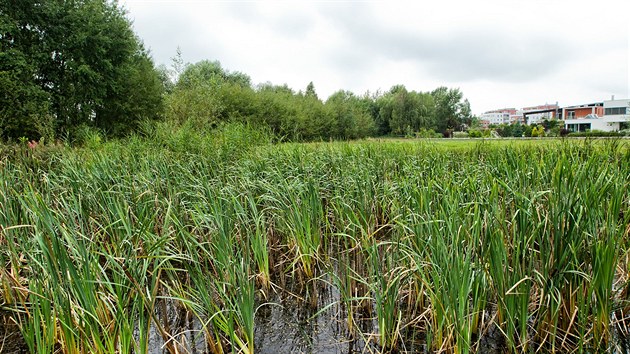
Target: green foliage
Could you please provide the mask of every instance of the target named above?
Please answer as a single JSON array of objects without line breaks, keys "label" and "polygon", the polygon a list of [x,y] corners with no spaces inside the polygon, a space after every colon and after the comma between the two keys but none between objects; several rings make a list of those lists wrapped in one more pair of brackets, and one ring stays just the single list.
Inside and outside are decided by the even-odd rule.
[{"label": "green foliage", "polygon": [[509,124],[500,124],[496,129],[497,133],[502,137],[512,137],[513,135],[513,126]]},{"label": "green foliage", "polygon": [[522,137],[524,132],[523,124],[522,126],[520,123],[517,123],[513,125],[512,132],[512,136],[515,137]]},{"label": "green foliage", "polygon": [[364,138],[373,134],[375,128],[373,119],[365,109],[361,106],[360,101],[355,95],[348,91],[338,91],[330,96],[324,105],[335,122],[333,127],[332,137],[344,139],[353,139]]},{"label": "green foliage", "polygon": [[[525,132],[526,128],[518,122],[514,124],[501,124],[495,127],[496,132],[502,137],[522,137]],[[535,134],[539,134],[538,130],[536,130]],[[532,136],[530,131],[530,136]],[[544,134],[544,127],[543,132]]]},{"label": "green foliage", "polygon": [[468,131],[469,137],[474,138],[479,138],[483,137],[483,135],[482,131],[475,129],[469,129]]},{"label": "green foliage", "polygon": [[570,137],[618,137],[623,136],[625,135],[621,132],[610,131],[590,130],[592,131],[580,132],[572,132],[567,135]]},{"label": "green foliage", "polygon": [[139,128],[139,123],[146,120],[156,120],[161,118],[164,110],[164,85],[159,73],[155,69],[152,61],[145,52],[141,51],[133,54],[126,65],[121,65],[116,72],[116,89],[109,91],[103,99],[104,104],[95,109],[94,125],[110,135],[123,136]]},{"label": "green foliage", "polygon": [[83,146],[93,150],[97,149],[101,146],[104,141],[103,137],[103,133],[96,128],[92,127],[88,125],[84,124],[79,126],[74,129],[73,134],[74,139],[70,144],[78,146]]},{"label": "green foliage", "polygon": [[184,88],[178,85],[176,85],[174,90],[165,98],[165,115],[168,121],[178,124],[182,124],[187,121],[191,121],[197,124],[201,124],[211,126],[215,126],[218,122],[223,109],[216,92],[210,84],[200,82],[195,84],[188,83],[188,87]]},{"label": "green foliage", "polygon": [[432,129],[428,129],[422,128],[417,132],[415,133],[415,137],[420,138],[441,138],[442,136],[442,134],[436,132]]},{"label": "green foliage", "polygon": [[314,85],[310,85],[310,94],[297,94],[285,85],[279,86],[268,84],[259,85],[256,89],[250,86],[250,79],[240,72],[232,73],[224,70],[218,62],[203,61],[185,66],[171,93],[166,97],[166,119],[179,125],[192,120],[195,125],[212,128],[226,122],[239,122],[257,126],[270,128],[276,136],[283,140],[314,140],[331,137],[334,132],[333,124],[323,104],[314,93]]},{"label": "green foliage", "polygon": [[463,98],[463,93],[458,89],[450,89],[446,87],[440,87],[431,92],[435,103],[435,122],[436,120],[438,130],[443,132],[454,129],[460,129],[463,125],[470,124],[472,120],[470,105],[467,99],[462,100]]},{"label": "green foliage", "polygon": [[77,125],[86,124],[104,129],[113,134],[119,135],[129,132],[139,120],[158,117],[161,110],[162,85],[150,59],[131,29],[131,25],[122,9],[116,3],[103,0],[71,1],[34,0],[20,1],[0,0],[0,74],[2,107],[11,102],[10,107],[0,110],[0,135],[6,138],[27,134],[30,138],[48,137],[73,130]]},{"label": "green foliage", "polygon": [[216,61],[202,60],[200,62],[186,66],[184,70],[179,77],[177,84],[184,88],[193,87],[201,83],[211,83],[216,85],[220,85],[224,83],[237,85],[243,87],[251,87],[251,80],[249,76],[240,72],[230,72],[222,68],[220,62]]},{"label": "green foliage", "polygon": [[531,133],[531,137],[544,137],[545,135],[545,128],[539,125],[533,127]]},{"label": "green foliage", "polygon": [[466,138],[470,137],[469,133],[467,132],[453,132],[453,138]]},{"label": "green foliage", "polygon": [[547,131],[560,127],[560,125],[561,121],[557,119],[545,119],[542,121],[542,125],[546,131]]},{"label": "green foliage", "polygon": [[[486,142],[444,141],[403,141],[268,145],[268,133],[240,123],[221,124],[218,129],[144,122],[143,136],[103,142],[95,149],[62,148],[50,158],[37,155],[42,146],[28,147],[26,140],[0,157],[0,276],[0,299],[19,327],[30,351],[36,353],[146,353],[164,342],[166,352],[248,353],[270,349],[253,346],[268,318],[269,302],[282,304],[280,320],[295,321],[281,335],[291,341],[306,337],[313,352],[334,340],[347,341],[312,325],[318,315],[356,338],[368,338],[373,352],[402,352],[417,344],[425,352],[469,353],[483,351],[483,342],[496,341],[509,353],[606,352],[615,344],[619,316],[628,312],[628,227],[630,158],[624,140]],[[192,325],[196,341],[180,335],[192,329],[179,321]]]},{"label": "green foliage", "polygon": [[380,133],[384,134],[403,135],[409,130],[416,132],[422,129],[436,129],[435,119],[433,114],[435,107],[432,95],[425,93],[412,91],[408,92],[404,86],[399,85],[391,88],[390,91],[378,99],[378,103],[380,108],[378,121]]},{"label": "green foliage", "polygon": [[[438,117],[436,113],[435,94],[409,91],[402,86],[395,86],[385,94],[369,94],[358,96],[348,91],[340,90],[329,97],[325,103],[320,100],[311,81],[303,92],[295,92],[286,85],[275,85],[267,83],[252,87],[248,76],[238,72],[232,73],[222,68],[220,62],[207,60],[185,66],[178,52],[175,74],[179,73],[178,79],[169,90],[166,100],[166,119],[179,125],[191,119],[195,125],[214,127],[223,122],[245,122],[249,124],[269,127],[280,140],[305,141],[339,139],[354,139],[387,134],[413,136],[421,130],[438,130]],[[461,103],[461,91],[445,89],[441,105],[443,111],[450,109],[464,123],[469,111],[467,100]],[[161,78],[168,76],[164,69]]]},{"label": "green foliage", "polygon": [[307,86],[305,93],[305,96],[316,99],[317,100],[319,99],[314,86],[313,82],[311,80]]},{"label": "green foliage", "polygon": [[71,1],[31,0],[19,2],[0,0],[0,138],[6,140],[24,136],[30,139],[44,137],[49,140],[60,137],[69,141],[83,141],[82,132],[86,126],[97,130],[104,136],[122,136],[139,130],[143,122],[164,117],[175,126],[186,124],[211,129],[229,121],[270,128],[280,140],[309,141],[336,139],[354,139],[388,134],[412,136],[423,129],[443,132],[461,129],[472,123],[469,105],[460,90],[441,87],[430,93],[409,91],[402,85],[394,86],[385,94],[376,93],[360,96],[341,90],[322,102],[311,81],[303,92],[295,92],[285,85],[264,84],[253,88],[249,75],[224,69],[218,61],[204,60],[194,64],[185,64],[179,49],[171,71],[163,67],[156,69],[147,52],[132,31],[130,23],[116,1],[101,0]]},{"label": "green foliage", "polygon": [[13,49],[0,52],[0,138],[4,139],[24,136],[33,137],[46,136],[50,138],[54,129],[49,112],[49,94],[33,82],[32,78],[35,74],[34,68],[28,63],[25,55],[20,51]]}]

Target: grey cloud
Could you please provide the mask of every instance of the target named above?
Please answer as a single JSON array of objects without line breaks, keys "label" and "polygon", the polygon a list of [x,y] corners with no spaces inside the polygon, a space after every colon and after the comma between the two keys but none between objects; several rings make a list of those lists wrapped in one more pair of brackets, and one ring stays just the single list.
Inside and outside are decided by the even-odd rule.
[{"label": "grey cloud", "polygon": [[313,26],[313,19],[305,16],[284,16],[276,20],[271,24],[272,30],[278,34],[287,35],[291,37],[298,38],[302,38],[306,36]]},{"label": "grey cloud", "polygon": [[[199,53],[193,53],[199,45],[199,41],[198,36],[191,36],[190,33],[199,33],[199,29],[192,23],[185,13],[178,11],[174,8],[169,12],[169,8],[160,7],[154,8],[142,8],[142,16],[135,18],[131,16],[136,34],[140,37],[151,54],[156,64],[161,64],[170,65],[171,59],[176,53],[177,47],[181,47],[185,61],[195,57]],[[167,17],[165,13],[169,14]]]},{"label": "grey cloud", "polygon": [[300,38],[304,36],[312,29],[314,22],[313,18],[306,12],[295,11],[290,13],[282,12],[277,13],[270,16],[260,11],[258,3],[240,2],[223,4],[225,8],[230,15],[239,21],[250,24],[254,24],[269,28],[271,30],[279,36],[288,37]]},{"label": "grey cloud", "polygon": [[[504,32],[491,29],[478,29],[472,32],[464,28],[454,29],[447,32],[413,32],[388,28],[379,24],[378,16],[364,7],[347,7],[324,12],[331,22],[352,48],[363,54],[356,59],[364,61],[378,59],[415,62],[439,80],[460,81],[491,80],[529,82],[552,73],[572,58],[575,50],[571,45],[553,37],[529,37],[525,40],[512,31]],[[337,53],[330,53],[333,63],[337,58]],[[338,60],[345,66],[345,59],[342,55]]]},{"label": "grey cloud", "polygon": [[225,2],[219,4],[222,8],[226,10],[226,14],[228,14],[233,17],[238,18],[242,20],[248,22],[252,22],[262,17],[256,2]]},{"label": "grey cloud", "polygon": [[[561,68],[563,64],[570,60],[573,49],[562,42],[541,38],[530,39],[524,42],[516,38],[497,33],[456,33],[451,35],[438,36],[433,38],[419,36],[397,48],[403,57],[410,57],[421,62],[427,61],[432,72],[437,76],[456,81],[468,81],[488,79],[503,81],[516,81],[523,82],[532,81],[548,75]],[[418,43],[416,48],[413,43]]]}]

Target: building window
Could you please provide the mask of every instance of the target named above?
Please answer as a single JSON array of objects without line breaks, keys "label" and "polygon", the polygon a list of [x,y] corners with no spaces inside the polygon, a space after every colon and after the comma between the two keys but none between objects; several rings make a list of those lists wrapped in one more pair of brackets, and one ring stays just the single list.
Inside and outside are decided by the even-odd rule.
[{"label": "building window", "polygon": [[605,108],[605,115],[622,115],[627,113],[627,108],[625,107],[611,107],[609,108]]},{"label": "building window", "polygon": [[591,123],[581,123],[577,124],[567,124],[567,129],[572,132],[581,132],[590,131],[591,129]]}]

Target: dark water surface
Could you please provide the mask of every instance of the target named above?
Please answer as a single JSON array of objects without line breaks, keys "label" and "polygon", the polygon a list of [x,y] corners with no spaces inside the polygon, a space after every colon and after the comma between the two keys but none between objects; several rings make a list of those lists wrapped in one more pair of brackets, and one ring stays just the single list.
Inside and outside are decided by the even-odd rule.
[{"label": "dark water surface", "polygon": [[[378,343],[378,325],[374,316],[355,314],[354,322],[360,329],[353,332],[349,330],[346,319],[346,310],[340,301],[340,294],[333,285],[318,286],[316,298],[297,295],[305,293],[293,287],[291,295],[286,294],[286,290],[270,289],[265,300],[260,298],[255,318],[255,352],[262,354],[302,353],[342,354],[367,353],[381,353]],[[169,300],[163,307],[158,306],[157,314],[162,324],[170,328],[178,353],[203,354],[210,352],[204,337],[200,320]],[[23,340],[18,327],[7,311],[0,311],[0,353],[28,353],[27,347]],[[491,325],[477,342],[473,352],[492,354],[505,352],[505,344],[500,330]],[[428,353],[423,340],[423,334],[406,331],[398,353]],[[149,354],[169,354],[165,340],[154,327],[149,336]],[[612,353],[630,353],[626,340],[627,327],[616,325],[615,330],[615,345],[607,352]]]}]

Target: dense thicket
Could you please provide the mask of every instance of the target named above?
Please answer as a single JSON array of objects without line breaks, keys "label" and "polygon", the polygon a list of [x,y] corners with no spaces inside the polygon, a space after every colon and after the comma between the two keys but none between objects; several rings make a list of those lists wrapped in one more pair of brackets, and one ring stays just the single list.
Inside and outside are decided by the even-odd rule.
[{"label": "dense thicket", "polygon": [[14,138],[24,136],[30,138],[51,137],[73,132],[78,127],[86,125],[100,128],[112,134],[118,134],[131,130],[141,119],[158,117],[161,109],[163,85],[148,54],[134,34],[124,12],[115,2],[103,0],[58,1],[44,0],[0,0],[0,134],[4,138]]},{"label": "dense thicket", "polygon": [[442,133],[460,129],[470,121],[470,106],[460,90],[441,87],[431,92],[408,91],[403,85],[396,85],[386,92],[359,96],[346,90],[339,90],[323,101],[317,95],[314,84],[310,82],[304,91],[294,92],[289,86],[266,83],[254,86],[247,75],[239,72],[230,72],[221,67],[220,62],[207,60],[185,66],[173,86],[167,98],[167,117],[172,121],[180,123],[191,120],[198,124],[213,126],[225,121],[239,121],[261,126],[268,126],[279,138],[288,140],[353,139],[371,136],[396,135],[410,135],[425,130],[434,130]]}]

